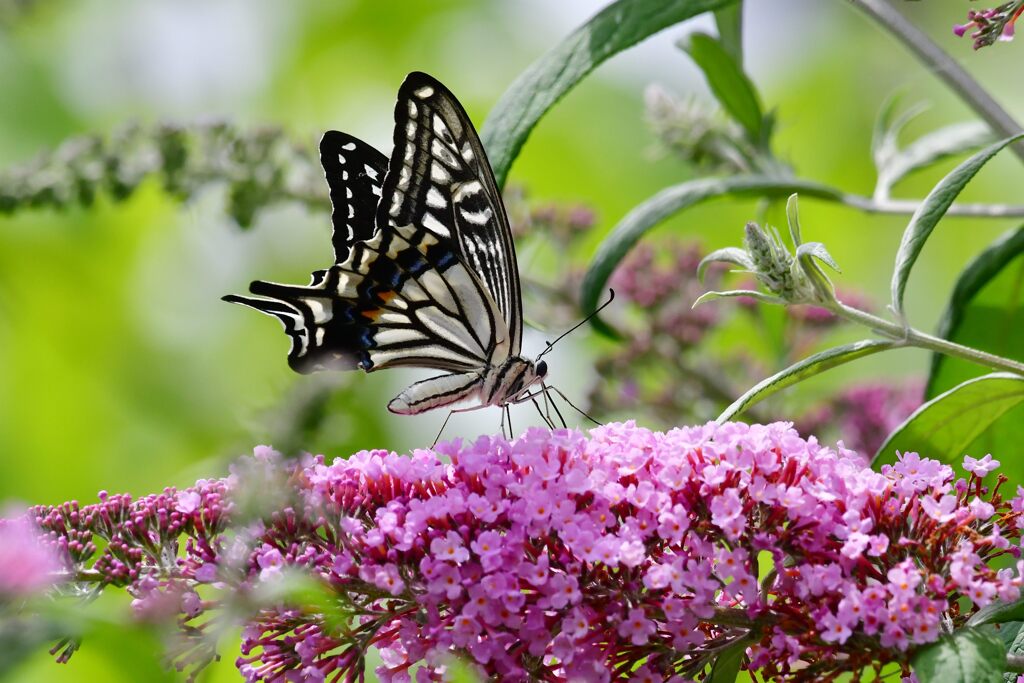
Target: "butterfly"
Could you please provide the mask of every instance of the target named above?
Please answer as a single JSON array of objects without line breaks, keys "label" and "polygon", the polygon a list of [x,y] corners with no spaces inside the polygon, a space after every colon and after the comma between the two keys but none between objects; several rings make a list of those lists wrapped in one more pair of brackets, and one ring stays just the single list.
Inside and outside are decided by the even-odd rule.
[{"label": "butterfly", "polygon": [[516,255],[507,215],[481,142],[464,108],[446,87],[426,73],[410,73],[399,89],[395,111],[394,147],[390,158],[352,135],[330,130],[321,138],[320,155],[332,201],[334,266],[313,272],[309,286],[253,281],[250,286],[251,296],[228,295],[223,298],[278,318],[291,341],[288,363],[296,372],[359,368],[367,372],[401,366],[434,369],[444,373],[412,384],[387,404],[392,413],[412,414],[474,400],[477,407],[506,406],[536,397],[547,373],[547,362],[521,357],[522,303]]}]

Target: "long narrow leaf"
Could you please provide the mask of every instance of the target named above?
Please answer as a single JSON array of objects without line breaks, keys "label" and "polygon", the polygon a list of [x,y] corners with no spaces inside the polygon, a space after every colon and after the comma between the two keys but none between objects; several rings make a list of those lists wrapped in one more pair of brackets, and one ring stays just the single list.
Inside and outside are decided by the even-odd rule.
[{"label": "long narrow leaf", "polygon": [[807,358],[760,382],[735,401],[717,418],[717,422],[722,423],[732,419],[750,406],[798,382],[832,368],[897,346],[894,342],[875,340],[865,340],[830,349]]},{"label": "long narrow leaf", "polygon": [[876,167],[880,170],[887,166],[899,152],[898,140],[901,133],[906,126],[925,111],[929,106],[925,103],[918,103],[897,114],[895,109],[899,98],[892,97],[884,104],[876,122],[872,142],[872,154]]},{"label": "long narrow leaf", "polygon": [[489,115],[481,131],[481,136],[499,188],[503,186],[510,167],[533,128],[548,109],[596,67],[610,57],[673,25],[707,11],[720,9],[732,4],[734,0],[617,0],[598,13],[524,71],[502,96]]},{"label": "long narrow leaf", "polygon": [[906,285],[911,271],[925,243],[933,230],[965,186],[988,161],[1009,144],[1024,138],[1024,134],[1019,134],[988,146],[958,166],[935,186],[913,215],[904,233],[897,255],[891,284],[892,308],[898,315],[903,316],[903,302]]},{"label": "long narrow leaf", "polygon": [[981,626],[987,624],[997,624],[1018,621],[1024,621],[1024,599],[1009,603],[998,601],[989,604],[971,616],[967,622],[967,626]]},{"label": "long narrow leaf", "polygon": [[[938,326],[936,334],[943,339],[956,340],[965,316],[979,293],[1011,263],[1024,256],[1024,226],[1006,232],[971,261],[959,275],[948,304]],[[946,388],[940,388],[940,374],[950,358],[942,353],[933,353],[925,396],[931,399]],[[1014,339],[1019,340],[1017,348],[1024,349],[1024,329],[1019,329],[1008,339],[1004,338],[1005,346],[1014,346]],[[1011,311],[994,309],[994,313],[1007,317]],[[1000,349],[980,347],[990,352],[999,353]],[[1024,356],[1018,356],[1018,360],[1024,360]],[[991,332],[986,325],[985,332]]]},{"label": "long narrow leaf", "polygon": [[736,64],[742,69],[743,65],[743,47],[742,43],[743,23],[743,0],[739,0],[733,4],[715,11],[714,16],[720,42]]},{"label": "long narrow leaf", "polygon": [[749,139],[756,143],[762,139],[762,125],[764,116],[758,95],[751,81],[721,43],[716,39],[704,33],[694,33],[685,40],[682,46],[702,71],[712,92],[722,106],[746,131]]},{"label": "long narrow leaf", "polygon": [[713,661],[711,669],[706,679],[710,683],[734,683],[737,679],[745,654],[746,649],[751,645],[752,639],[743,637],[720,651]]},{"label": "long narrow leaf", "polygon": [[885,188],[885,194],[895,184],[909,174],[950,157],[972,151],[995,140],[989,127],[981,122],[972,122],[953,124],[921,136],[902,149],[895,152],[879,170],[878,184]]},{"label": "long narrow leaf", "polygon": [[895,452],[915,452],[943,462],[952,462],[964,455],[964,449],[989,428],[1007,411],[1024,402],[1024,377],[1010,373],[993,373],[963,383],[922,405],[888,437],[874,456],[873,460],[893,461]]},{"label": "long narrow leaf", "polygon": [[632,209],[613,229],[601,244],[584,277],[581,294],[582,309],[588,313],[594,310],[614,269],[641,237],[649,230],[677,212],[712,198],[729,195],[738,196],[787,197],[795,192],[808,196],[840,201],[843,195],[840,191],[814,182],[760,175],[747,175],[727,178],[706,178],[691,181],[667,188]]}]

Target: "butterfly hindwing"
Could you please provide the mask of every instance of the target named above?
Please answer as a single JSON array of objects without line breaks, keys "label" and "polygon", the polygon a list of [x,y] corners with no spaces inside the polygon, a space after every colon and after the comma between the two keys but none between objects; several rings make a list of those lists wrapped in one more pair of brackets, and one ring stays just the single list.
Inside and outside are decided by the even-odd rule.
[{"label": "butterfly hindwing", "polygon": [[395,112],[394,146],[377,213],[377,225],[420,225],[456,243],[461,258],[482,281],[499,310],[509,335],[508,354],[517,355],[521,346],[522,323],[520,286],[513,241],[505,210],[483,147],[463,107],[448,89],[431,76],[415,71],[408,76],[399,91]]},{"label": "butterfly hindwing", "polygon": [[332,240],[335,253],[335,262],[340,263],[346,259],[352,242],[370,239],[376,230],[375,218],[388,161],[386,156],[373,147],[350,135],[337,131],[327,131],[320,141],[320,158],[329,187],[332,206],[333,235]]},{"label": "butterfly hindwing", "polygon": [[298,372],[307,373],[319,370],[361,368],[367,371],[399,366],[412,366],[453,371],[472,371],[487,366],[498,334],[492,322],[497,314],[479,279],[456,256],[454,244],[413,225],[378,231],[371,239],[352,243],[347,260],[322,271],[314,272],[309,286],[254,281],[249,290],[258,297],[227,296],[226,300],[246,305],[279,319],[292,341],[288,364]]}]

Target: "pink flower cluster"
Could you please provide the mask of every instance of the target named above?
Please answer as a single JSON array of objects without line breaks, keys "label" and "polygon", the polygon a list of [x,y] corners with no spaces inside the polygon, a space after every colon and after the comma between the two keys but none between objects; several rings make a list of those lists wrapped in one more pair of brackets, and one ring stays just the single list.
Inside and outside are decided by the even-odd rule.
[{"label": "pink flower cluster", "polygon": [[968,31],[972,31],[973,46],[975,50],[991,45],[997,41],[1008,41],[1013,39],[1015,32],[1015,23],[1024,12],[1024,3],[1020,0],[1014,0],[993,8],[982,10],[969,10],[967,23],[954,26],[953,31],[956,36],[963,37]]},{"label": "pink flower cluster", "polygon": [[642,333],[648,336],[665,335],[685,348],[697,344],[717,321],[718,313],[711,307],[693,308],[693,303],[703,291],[703,286],[695,275],[703,254],[697,245],[670,242],[656,249],[646,243],[641,243],[630,252],[614,272],[609,283],[616,293],[645,311],[651,317],[650,330]]},{"label": "pink flower cluster", "polygon": [[[772,680],[819,680],[892,662],[906,666],[913,647],[936,640],[943,621],[959,626],[976,607],[1019,597],[1021,568],[995,570],[992,559],[1018,555],[1024,490],[1010,501],[984,483],[998,463],[990,458],[967,461],[970,478],[955,480],[952,468],[910,453],[879,473],[863,467],[856,454],[802,439],[789,425],[711,424],[656,433],[630,423],[605,425],[590,432],[531,430],[512,442],[493,436],[404,455],[370,450],[328,463],[320,456],[293,463],[262,447],[231,477],[132,501],[125,496],[107,496],[98,505],[34,508],[34,519],[64,551],[81,578],[91,572],[134,593],[140,614],[175,613],[195,647],[176,650],[179,665],[200,665],[212,656],[200,638],[227,599],[282,582],[290,570],[309,572],[324,587],[341,617],[283,599],[250,611],[237,664],[246,680],[362,680],[365,651],[376,647],[384,664],[376,671],[382,681],[441,680],[453,654],[500,681],[688,681],[700,673],[716,653],[732,646],[745,652],[743,667]],[[275,478],[279,499],[254,522],[237,499],[254,470]],[[103,552],[97,551],[93,535],[105,539]]]}]

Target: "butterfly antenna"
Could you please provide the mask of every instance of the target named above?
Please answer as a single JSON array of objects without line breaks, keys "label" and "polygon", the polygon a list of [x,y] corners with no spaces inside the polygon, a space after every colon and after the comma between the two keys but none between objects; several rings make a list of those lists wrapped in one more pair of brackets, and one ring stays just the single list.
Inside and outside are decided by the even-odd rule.
[{"label": "butterfly antenna", "polygon": [[450,410],[447,415],[430,448],[434,448],[438,442],[448,422],[452,416],[455,411]]},{"label": "butterfly antenna", "polygon": [[556,343],[588,322],[614,301],[615,295],[614,290],[609,288],[609,298],[602,304],[578,323],[571,328],[560,335],[552,342],[546,342],[546,348],[537,356],[537,361],[550,351]]},{"label": "butterfly antenna", "polygon": [[[588,420],[598,426],[602,424],[571,402],[565,394],[555,387],[545,385],[545,390],[550,389],[556,393],[571,407]],[[558,411],[557,406],[552,400],[552,404],[555,408],[557,414]],[[559,412],[559,416],[561,419],[561,415]],[[562,419],[563,423],[564,425],[564,419]]]}]

